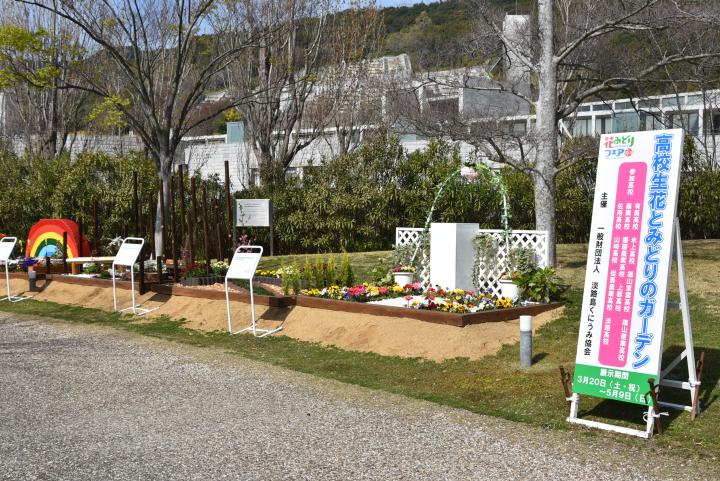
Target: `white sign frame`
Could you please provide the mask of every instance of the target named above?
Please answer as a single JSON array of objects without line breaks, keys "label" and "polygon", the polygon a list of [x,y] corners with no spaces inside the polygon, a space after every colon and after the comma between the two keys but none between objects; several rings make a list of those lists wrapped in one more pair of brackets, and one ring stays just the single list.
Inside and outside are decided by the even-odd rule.
[{"label": "white sign frame", "polygon": [[[684,134],[681,129],[659,131],[609,134],[601,136],[598,171],[605,165],[613,167],[602,181],[599,174],[596,189],[582,312],[575,371],[568,422],[650,439],[660,417],[659,406],[688,411],[694,416],[700,411],[698,374],[696,370],[679,223],[676,214]],[[578,418],[580,394],[614,399],[616,391],[611,393],[595,382],[594,370],[601,371],[600,376],[612,376],[641,398],[634,399],[611,379],[609,388],[626,395],[617,399],[647,406],[645,431]],[[662,369],[661,360],[667,307],[680,307],[682,314],[686,349],[669,365]],[[691,406],[657,401],[657,405],[647,399],[657,400],[659,385],[690,390]],[[668,302],[671,256],[677,260],[681,302]],[[667,379],[668,372],[687,359],[688,381]],[[657,296],[654,314],[646,314],[644,304],[648,291]],[[649,343],[638,343],[637,333],[650,332],[655,342],[652,350],[643,350]],[[622,332],[628,341],[618,341],[618,328],[615,323],[617,316],[624,318]],[[647,278],[649,262],[658,265],[655,277]],[[645,284],[657,278],[657,289],[647,289]],[[664,191],[659,192],[661,183],[656,178],[665,177]],[[623,245],[618,255],[616,245],[621,237]],[[625,259],[625,242],[632,246]],[[650,362],[639,357],[638,352],[650,357]],[[641,316],[652,317],[652,324],[648,324]],[[610,249],[602,250],[605,240]],[[620,290],[628,291],[622,296],[616,293]],[[651,325],[653,330],[647,331],[645,325]],[[613,350],[617,341],[621,349]],[[656,200],[663,195],[662,205]],[[628,347],[635,341],[634,350]],[[641,213],[627,214],[633,210]]]},{"label": "white sign frame", "polygon": [[5,237],[0,240],[0,260],[5,266],[7,296],[0,298],[0,302],[7,300],[8,301],[14,303],[29,299],[32,296],[13,296],[11,292],[9,270],[9,259],[17,243],[17,237]]},{"label": "white sign frame", "polygon": [[[254,275],[263,253],[263,246],[257,246],[249,245],[247,246],[241,246],[236,249],[225,277],[226,308],[228,327],[228,332],[234,335],[247,331],[251,331],[254,336],[258,338],[265,337],[282,330],[282,326],[272,329],[257,329],[254,300],[253,283]],[[233,331],[230,303],[229,288],[229,280],[232,279],[248,280],[250,296],[252,323],[251,325],[238,331]]]},{"label": "white sign frame", "polygon": [[272,204],[270,199],[236,199],[236,216],[235,223],[236,227],[270,227],[272,223]]},{"label": "white sign frame", "polygon": [[[141,252],[145,242],[143,238],[129,237],[124,239],[112,264],[113,307],[115,312],[122,312],[131,310],[134,315],[143,316],[159,308],[149,309],[145,309],[136,304],[135,296],[134,273],[134,267]],[[116,276],[116,266],[129,267],[130,272],[131,282],[130,288],[131,292],[132,306],[118,310]]]}]

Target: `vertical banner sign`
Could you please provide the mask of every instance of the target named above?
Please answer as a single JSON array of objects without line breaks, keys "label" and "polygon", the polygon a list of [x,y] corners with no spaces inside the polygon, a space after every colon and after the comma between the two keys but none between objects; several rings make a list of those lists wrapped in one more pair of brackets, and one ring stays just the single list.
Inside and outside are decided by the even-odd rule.
[{"label": "vertical banner sign", "polygon": [[673,230],[676,212],[684,132],[680,129],[601,135],[596,185],[573,387],[575,393],[651,406],[648,379],[659,380],[666,313],[669,273],[672,257]]}]

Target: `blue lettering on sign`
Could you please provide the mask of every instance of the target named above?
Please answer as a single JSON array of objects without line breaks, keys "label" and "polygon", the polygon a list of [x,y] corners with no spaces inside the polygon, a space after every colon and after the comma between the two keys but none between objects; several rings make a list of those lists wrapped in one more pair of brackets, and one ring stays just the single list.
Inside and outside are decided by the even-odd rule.
[{"label": "blue lettering on sign", "polygon": [[669,174],[671,168],[672,134],[660,134],[655,136],[654,152],[652,165],[653,171],[649,191],[648,204],[651,210],[648,219],[648,233],[643,240],[647,249],[643,274],[645,279],[640,288],[640,299],[638,314],[641,318],[641,329],[634,338],[634,345],[633,356],[635,360],[632,365],[635,370],[650,363],[650,357],[644,352],[647,347],[652,345],[654,336],[649,330],[651,318],[655,312],[657,289],[656,279],[659,265],[661,245],[663,238],[662,232],[664,212],[667,205]]}]

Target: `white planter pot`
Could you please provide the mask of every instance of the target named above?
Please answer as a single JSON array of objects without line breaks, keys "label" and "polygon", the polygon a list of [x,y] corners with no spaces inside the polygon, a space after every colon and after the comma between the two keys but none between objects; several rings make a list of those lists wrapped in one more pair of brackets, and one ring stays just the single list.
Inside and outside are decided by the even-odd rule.
[{"label": "white planter pot", "polygon": [[518,296],[518,286],[511,280],[499,280],[500,288],[502,297],[506,297],[512,299],[516,299]]},{"label": "white planter pot", "polygon": [[394,272],[394,282],[400,286],[403,287],[409,284],[412,284],[414,279],[414,273],[410,272]]}]

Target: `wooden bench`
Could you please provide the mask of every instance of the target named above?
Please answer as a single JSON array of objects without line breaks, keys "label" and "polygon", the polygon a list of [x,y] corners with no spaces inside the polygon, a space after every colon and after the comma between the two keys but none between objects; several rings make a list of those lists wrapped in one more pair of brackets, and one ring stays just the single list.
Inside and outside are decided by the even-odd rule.
[{"label": "wooden bench", "polygon": [[[71,273],[74,275],[81,274],[83,269],[82,266],[87,263],[92,263],[111,266],[115,259],[115,257],[111,256],[107,256],[103,257],[79,257],[67,258],[66,261],[71,267]],[[118,267],[118,272],[122,271]]]}]

